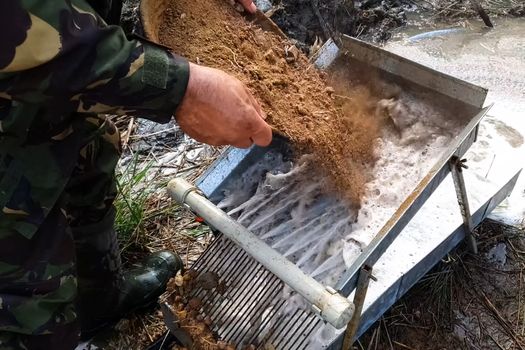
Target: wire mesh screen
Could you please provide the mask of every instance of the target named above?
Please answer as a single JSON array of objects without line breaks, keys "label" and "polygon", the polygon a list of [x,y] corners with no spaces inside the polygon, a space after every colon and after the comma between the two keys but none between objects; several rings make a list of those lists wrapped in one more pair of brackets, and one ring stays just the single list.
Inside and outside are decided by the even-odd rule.
[{"label": "wire mesh screen", "polygon": [[220,235],[193,265],[191,269],[198,272],[199,276],[206,273],[215,273],[219,278],[219,287],[208,290],[199,287],[192,291],[191,297],[199,299],[202,303],[202,307],[200,311],[204,317],[209,317],[212,322],[212,329],[220,339],[236,344],[239,349],[249,347],[259,349],[274,349],[279,350],[306,349],[311,335],[324,323],[317,315],[294,302],[293,298],[288,297],[294,293],[279,279],[226,237]]}]

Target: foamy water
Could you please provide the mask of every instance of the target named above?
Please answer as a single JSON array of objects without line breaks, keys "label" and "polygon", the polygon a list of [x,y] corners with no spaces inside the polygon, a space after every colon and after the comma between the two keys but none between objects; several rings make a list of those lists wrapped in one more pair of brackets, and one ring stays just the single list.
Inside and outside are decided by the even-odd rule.
[{"label": "foamy water", "polygon": [[[445,35],[431,36],[413,43],[406,39],[422,30],[410,27],[400,29],[398,40],[387,43],[385,49],[440,71],[489,89],[486,104],[495,103],[486,122],[481,124],[479,141],[472,148],[466,157],[477,160],[470,169],[491,178],[496,179],[505,175],[505,169],[511,164],[525,164],[525,145],[523,141],[525,134],[525,18],[505,18],[501,17],[493,19],[495,25],[493,29],[484,28],[480,21],[465,22],[465,28],[460,28]],[[495,212],[494,217],[509,224],[525,225],[525,176],[522,175],[512,195]],[[487,147],[489,140],[498,142],[491,142],[491,147]],[[438,29],[444,26],[438,24]]]},{"label": "foamy water", "polygon": [[[397,99],[380,100],[376,109],[376,118],[389,118],[390,122],[376,142],[378,158],[372,172],[374,176],[366,185],[366,193],[360,211],[354,211],[342,201],[326,193],[328,179],[319,174],[313,156],[306,155],[295,161],[286,160],[277,150],[267,153],[263,160],[254,165],[224,191],[225,197],[218,205],[241,224],[297,265],[307,274],[324,284],[334,286],[345,271],[373,238],[417,184],[428,172],[452,139],[466,123],[465,119],[450,118],[442,111],[424,104],[410,93],[402,92]],[[291,301],[289,308],[301,307],[310,308],[302,299],[289,289],[284,290],[282,297]],[[311,339],[311,347],[316,348],[328,341],[333,332],[322,330]],[[255,192],[247,190],[256,187]]]}]

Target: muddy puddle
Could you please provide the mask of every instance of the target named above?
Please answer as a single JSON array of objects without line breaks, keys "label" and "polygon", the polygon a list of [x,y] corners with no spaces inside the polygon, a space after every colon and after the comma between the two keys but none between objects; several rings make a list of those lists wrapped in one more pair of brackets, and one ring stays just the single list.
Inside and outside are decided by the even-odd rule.
[{"label": "muddy puddle", "polygon": [[395,32],[394,39],[385,45],[386,49],[451,75],[489,89],[487,103],[497,102],[490,114],[496,115],[503,114],[510,114],[514,117],[524,116],[525,95],[525,18],[502,18],[495,20],[495,29],[485,28],[481,22],[465,22],[465,26],[452,26],[441,23],[435,24],[433,28],[423,28],[417,25],[410,25]]}]

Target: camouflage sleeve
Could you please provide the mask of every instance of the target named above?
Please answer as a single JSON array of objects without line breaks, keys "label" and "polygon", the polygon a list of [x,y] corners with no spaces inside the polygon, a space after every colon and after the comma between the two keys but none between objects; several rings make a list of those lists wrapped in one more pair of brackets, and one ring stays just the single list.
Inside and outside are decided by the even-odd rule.
[{"label": "camouflage sleeve", "polygon": [[84,0],[1,0],[0,5],[0,30],[3,34],[0,40],[0,97],[15,102],[37,105],[43,108],[52,108],[57,116],[75,111],[134,115],[163,122],[170,119],[184,95],[188,80],[189,70],[188,61],[146,41],[128,40],[120,27],[107,25]]}]

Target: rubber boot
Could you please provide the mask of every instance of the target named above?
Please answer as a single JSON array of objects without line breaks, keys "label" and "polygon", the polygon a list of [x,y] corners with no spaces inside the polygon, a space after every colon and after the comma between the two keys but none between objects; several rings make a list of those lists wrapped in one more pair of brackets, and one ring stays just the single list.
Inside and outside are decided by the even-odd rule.
[{"label": "rubber boot", "polygon": [[126,271],[122,271],[118,241],[113,226],[115,214],[113,208],[101,221],[95,224],[72,228],[75,240],[77,257],[78,288],[79,294],[77,307],[79,312],[82,333],[82,339],[88,339],[104,328],[113,324],[126,315],[132,312],[152,305],[165,290],[168,282],[183,266],[181,259],[174,253],[167,251],[154,252],[140,264]]}]

